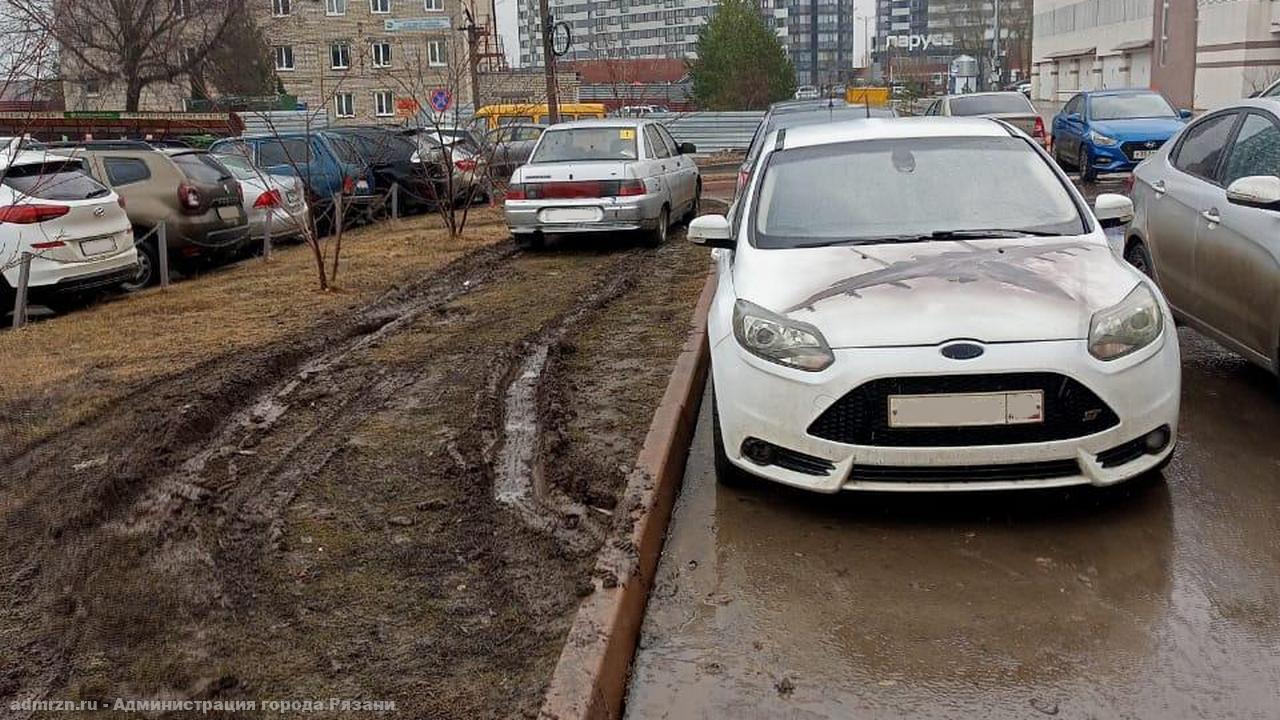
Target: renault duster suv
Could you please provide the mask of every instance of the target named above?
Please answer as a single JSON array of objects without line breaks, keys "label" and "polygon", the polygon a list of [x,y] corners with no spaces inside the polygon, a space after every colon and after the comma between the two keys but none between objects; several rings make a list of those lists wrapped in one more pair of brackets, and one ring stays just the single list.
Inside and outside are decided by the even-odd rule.
[{"label": "renault duster suv", "polygon": [[[80,158],[95,178],[115,191],[124,200],[128,217],[137,237],[145,236],[162,222],[166,224],[166,245],[171,265],[186,271],[201,262],[222,262],[239,252],[249,239],[248,219],[242,207],[242,190],[230,171],[209,153],[201,150],[177,149],[158,151],[146,143],[134,141],[102,141],[59,146],[58,153]],[[138,276],[125,287],[136,289],[153,284],[159,280],[158,237],[153,234],[138,245]]]}]

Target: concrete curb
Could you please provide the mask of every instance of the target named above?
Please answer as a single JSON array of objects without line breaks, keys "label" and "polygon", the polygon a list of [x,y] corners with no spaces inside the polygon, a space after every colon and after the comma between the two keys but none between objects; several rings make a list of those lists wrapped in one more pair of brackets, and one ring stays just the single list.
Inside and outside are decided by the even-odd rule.
[{"label": "concrete curb", "polygon": [[546,694],[540,714],[541,720],[611,720],[621,715],[631,664],[646,606],[696,422],[709,360],[706,327],[707,315],[716,284],[714,271],[706,282],[694,310],[690,334],[678,358],[662,400],[655,414],[616,514],[613,528],[601,549],[593,579],[594,591],[579,607]]}]

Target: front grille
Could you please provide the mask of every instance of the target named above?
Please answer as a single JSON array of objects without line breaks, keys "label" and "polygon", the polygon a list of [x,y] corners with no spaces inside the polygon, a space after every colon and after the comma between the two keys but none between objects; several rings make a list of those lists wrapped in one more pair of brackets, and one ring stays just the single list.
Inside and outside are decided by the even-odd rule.
[{"label": "front grille", "polygon": [[1121,143],[1121,150],[1129,160],[1136,161],[1134,153],[1138,151],[1154,151],[1159,149],[1164,143],[1164,141],[1133,141]]},{"label": "front grille", "polygon": [[1076,460],[1052,461],[1009,464],[962,466],[900,466],[854,465],[847,481],[902,482],[906,483],[1009,481],[1050,479],[1080,475],[1080,469]]},{"label": "front grille", "polygon": [[[894,447],[944,447],[1033,443],[1077,438],[1100,432],[1118,424],[1119,418],[1097,395],[1074,379],[1056,373],[1039,372],[1033,373],[971,374],[885,378],[871,381],[853,390],[834,403],[811,424],[807,432],[816,437],[846,444]],[[890,428],[888,424],[888,398],[893,395],[946,394],[1031,391],[1042,390],[1044,398],[1044,421],[1039,423],[961,427]]]}]

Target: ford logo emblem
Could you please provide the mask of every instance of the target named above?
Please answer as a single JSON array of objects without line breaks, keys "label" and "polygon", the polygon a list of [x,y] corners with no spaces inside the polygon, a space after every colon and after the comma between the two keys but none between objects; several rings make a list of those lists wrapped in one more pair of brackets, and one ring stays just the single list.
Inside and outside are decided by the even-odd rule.
[{"label": "ford logo emblem", "polygon": [[941,349],[941,354],[949,359],[958,360],[968,360],[976,358],[984,354],[984,348],[974,343],[962,342],[947,345]]}]

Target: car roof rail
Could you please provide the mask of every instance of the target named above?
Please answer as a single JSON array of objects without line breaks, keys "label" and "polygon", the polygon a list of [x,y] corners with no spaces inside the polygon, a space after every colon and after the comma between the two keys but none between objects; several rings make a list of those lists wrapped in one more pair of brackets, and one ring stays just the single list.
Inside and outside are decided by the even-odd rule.
[{"label": "car roof rail", "polygon": [[779,151],[783,149],[786,132],[786,128],[781,128],[778,132],[775,142],[774,150]]},{"label": "car roof rail", "polygon": [[73,141],[59,141],[47,143],[45,147],[63,149],[110,150],[156,150],[153,146],[144,141],[136,140],[90,140],[77,142]]}]

